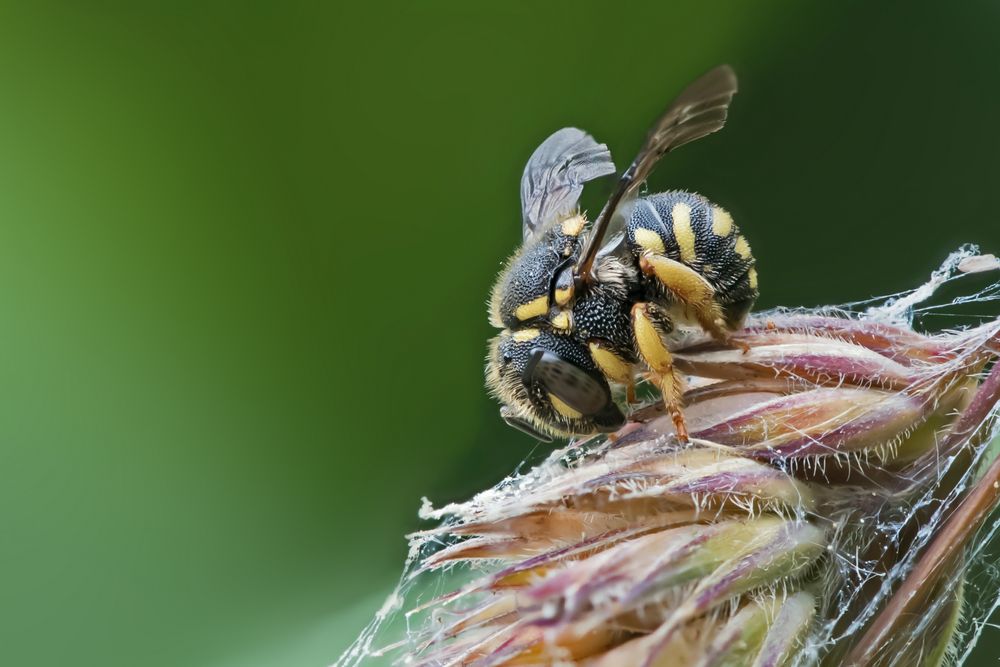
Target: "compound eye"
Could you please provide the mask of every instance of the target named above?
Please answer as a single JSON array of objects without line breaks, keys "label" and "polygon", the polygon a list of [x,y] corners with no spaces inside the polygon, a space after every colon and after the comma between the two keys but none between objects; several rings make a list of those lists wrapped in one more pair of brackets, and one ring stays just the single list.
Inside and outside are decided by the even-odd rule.
[{"label": "compound eye", "polygon": [[522,432],[543,442],[549,443],[553,441],[552,437],[539,431],[529,422],[513,415],[509,409],[505,406],[500,408],[500,414],[506,424]]},{"label": "compound eye", "polygon": [[584,415],[594,415],[602,412],[611,401],[608,389],[594,378],[576,365],[562,358],[555,353],[539,348],[533,348],[529,354],[529,360],[521,378],[528,387],[539,382],[550,393],[574,410]]}]

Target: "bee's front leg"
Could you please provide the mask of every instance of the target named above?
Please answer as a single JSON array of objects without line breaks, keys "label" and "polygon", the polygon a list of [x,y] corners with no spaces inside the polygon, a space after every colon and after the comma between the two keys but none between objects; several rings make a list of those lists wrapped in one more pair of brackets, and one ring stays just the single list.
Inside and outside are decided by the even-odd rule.
[{"label": "bee's front leg", "polygon": [[600,371],[611,381],[626,386],[626,402],[631,405],[637,402],[635,391],[635,384],[633,374],[633,364],[622,357],[611,343],[605,340],[596,338],[588,340],[588,347],[592,358]]},{"label": "bee's front leg", "polygon": [[663,341],[663,335],[669,332],[669,319],[655,305],[648,303],[638,303],[633,306],[631,313],[632,325],[639,353],[643,360],[650,369],[653,381],[659,386],[664,404],[674,423],[677,437],[683,443],[688,442],[689,438],[682,410],[682,398],[683,392],[680,379],[673,364],[672,355]]}]

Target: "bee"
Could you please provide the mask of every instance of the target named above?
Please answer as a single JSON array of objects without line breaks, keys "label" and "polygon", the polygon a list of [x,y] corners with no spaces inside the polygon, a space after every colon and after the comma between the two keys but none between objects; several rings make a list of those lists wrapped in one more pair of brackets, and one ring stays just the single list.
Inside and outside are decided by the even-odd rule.
[{"label": "bee", "polygon": [[682,387],[670,350],[685,332],[697,331],[723,343],[741,326],[758,295],[757,274],[751,248],[728,212],[697,193],[676,191],[640,196],[639,189],[664,153],[723,128],[738,82],[730,66],[719,66],[689,85],[656,121],[633,163],[623,172],[606,204],[591,225],[577,206],[585,183],[616,172],[608,147],[577,128],[564,128],[551,135],[532,153],[521,179],[523,244],[501,271],[490,298],[490,323],[503,331],[490,341],[486,371],[487,387],[502,404],[501,417],[510,425],[542,440],[618,430],[626,421],[610,387],[624,387],[626,403],[635,403],[635,378],[640,372],[659,389],[680,441],[689,439],[682,410]]}]

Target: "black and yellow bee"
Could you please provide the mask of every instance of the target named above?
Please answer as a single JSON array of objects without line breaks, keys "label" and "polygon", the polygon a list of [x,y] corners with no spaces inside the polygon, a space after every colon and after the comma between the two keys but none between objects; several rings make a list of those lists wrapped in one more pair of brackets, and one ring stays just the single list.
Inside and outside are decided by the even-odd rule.
[{"label": "black and yellow bee", "polygon": [[567,127],[552,134],[532,153],[522,177],[523,245],[502,270],[491,295],[490,321],[503,332],[491,340],[486,372],[488,389],[502,402],[501,415],[509,424],[539,438],[612,431],[624,425],[625,417],[613,397],[609,382],[626,387],[627,401],[634,402],[634,379],[641,370],[659,389],[681,440],[688,439],[681,407],[682,389],[670,355],[671,341],[686,328],[695,327],[721,342],[740,327],[759,293],[751,248],[726,211],[698,194],[677,191],[638,197],[638,190],[664,153],[722,128],[738,82],[730,67],[720,65],[690,85],[663,113],[592,226],[577,206],[585,182],[616,172],[608,148],[581,130]]}]

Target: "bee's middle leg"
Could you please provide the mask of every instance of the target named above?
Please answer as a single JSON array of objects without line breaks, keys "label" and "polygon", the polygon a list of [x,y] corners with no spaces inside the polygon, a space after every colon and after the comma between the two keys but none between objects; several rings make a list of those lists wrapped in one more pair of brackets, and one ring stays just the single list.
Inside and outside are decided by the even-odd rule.
[{"label": "bee's middle leg", "polygon": [[631,313],[632,324],[639,353],[643,360],[650,369],[653,381],[659,386],[664,404],[674,423],[677,436],[681,442],[688,442],[689,438],[682,410],[682,399],[683,391],[679,376],[674,368],[672,355],[663,341],[664,315],[660,314],[655,305],[647,303],[638,303],[633,306]]}]

